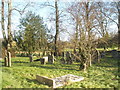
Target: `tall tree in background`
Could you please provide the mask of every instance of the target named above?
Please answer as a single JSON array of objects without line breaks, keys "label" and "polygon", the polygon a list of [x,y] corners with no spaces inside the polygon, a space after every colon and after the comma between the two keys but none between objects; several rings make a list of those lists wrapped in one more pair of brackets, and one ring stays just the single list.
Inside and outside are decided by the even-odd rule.
[{"label": "tall tree in background", "polygon": [[98,23],[98,26],[97,24],[98,27],[96,27],[97,32],[100,34],[101,38],[99,42],[100,43],[102,43],[101,47],[104,48],[104,51],[108,45],[108,41],[107,43],[109,37],[108,28],[110,22],[109,21],[107,17],[106,18],[102,12],[106,13],[107,5],[107,3],[103,2],[97,2],[96,4],[98,8],[96,10],[97,13],[95,14],[97,14],[96,19]]},{"label": "tall tree in background", "polygon": [[[37,50],[44,49],[48,46],[46,46],[47,44],[47,34],[46,36],[47,29],[43,22],[43,20],[39,15],[35,15],[35,13],[32,13],[30,10],[26,15],[26,16],[20,19],[20,24],[21,22],[20,27],[21,31],[18,31],[21,33],[17,34],[23,37],[17,37],[16,39],[17,43],[22,43],[22,50],[28,51],[29,53],[30,54],[35,51]],[[22,40],[23,42],[23,43],[21,42]]]},{"label": "tall tree in background", "polygon": [[[12,1],[10,0],[8,0],[7,4],[8,2],[8,20],[7,31],[7,35],[5,32],[5,26],[4,21],[5,17],[4,19],[4,12],[5,14],[4,10],[4,6],[5,2],[6,1],[2,0],[2,11],[1,15],[2,13],[1,17],[2,19],[1,24],[2,30],[4,41],[4,43],[3,44],[7,52],[6,51],[6,55],[8,59],[6,59],[5,63],[9,62],[8,63],[9,68],[11,65],[11,59],[10,61],[11,57],[10,53],[10,49],[12,46],[12,40],[11,27],[11,20],[12,6]],[[8,61],[7,62],[7,60],[8,60]],[[6,65],[7,65],[7,64],[6,63]]]},{"label": "tall tree in background", "polygon": [[105,15],[104,16],[117,25],[118,29],[118,49],[120,49],[120,38],[119,40],[120,36],[120,1],[119,0],[115,2],[112,2],[110,3],[108,9],[107,7],[106,12],[101,12]]},{"label": "tall tree in background", "polygon": [[117,5],[118,13],[118,49],[120,49],[120,0]]},{"label": "tall tree in background", "polygon": [[[79,54],[80,54],[79,56],[75,55],[75,57],[79,58],[80,62],[80,70],[86,70],[87,68],[87,67],[91,66],[91,63],[93,59],[94,61],[94,56],[96,53],[95,54],[96,50],[95,35],[94,30],[96,29],[94,29],[96,26],[96,21],[95,16],[96,18],[96,13],[95,11],[96,7],[94,2],[78,2],[75,4],[74,2],[72,5],[68,10],[71,12],[69,12],[72,17],[74,16],[74,19],[73,19],[76,24],[77,35],[76,36],[78,35],[77,39],[78,39],[77,47],[79,48]],[[76,42],[76,39],[75,40]]]},{"label": "tall tree in background", "polygon": [[80,23],[79,25],[80,20],[79,22],[80,18],[80,3],[75,3],[71,5],[67,10],[67,11],[71,16],[72,19],[71,22],[74,22],[75,28],[75,40],[73,41],[74,45],[74,51],[75,53],[77,46],[78,48],[78,41],[79,31],[79,27]]},{"label": "tall tree in background", "polygon": [[56,18],[56,28],[55,41],[55,56],[57,56],[58,48],[57,44],[59,31],[59,17],[58,4],[57,5],[58,1],[59,0],[55,0],[55,4],[56,16],[55,14]]},{"label": "tall tree in background", "polygon": [[[56,57],[59,51],[58,43],[58,39],[60,31],[60,26],[59,28],[60,24],[60,13],[61,15],[58,5],[58,1],[60,0],[54,0],[54,5],[50,4],[50,2],[46,2],[40,6],[45,7],[50,7],[56,11],[50,15],[53,15],[49,17],[50,21],[55,21],[55,30],[54,43],[54,54]],[[61,10],[61,12],[62,12],[62,11]],[[56,17],[53,17],[54,16]]]}]

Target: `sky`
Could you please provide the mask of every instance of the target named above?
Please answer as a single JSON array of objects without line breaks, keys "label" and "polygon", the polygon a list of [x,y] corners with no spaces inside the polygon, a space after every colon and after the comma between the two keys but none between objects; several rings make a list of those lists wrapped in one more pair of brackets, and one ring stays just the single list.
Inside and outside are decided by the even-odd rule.
[{"label": "sky", "polygon": [[[48,28],[50,29],[51,27],[54,28],[54,23],[52,22],[48,22],[50,21],[46,18],[50,17],[50,12],[54,12],[54,9],[49,8],[51,7],[46,7],[42,8],[44,7],[41,8],[40,4],[44,3],[45,1],[49,1],[50,3],[50,4],[54,5],[53,1],[55,0],[12,0],[12,7],[15,8],[22,10],[29,1],[32,2],[32,6],[31,6],[25,10],[26,12],[24,12],[24,15],[21,16],[17,11],[13,11],[12,14],[12,30],[19,30],[18,25],[20,24],[19,21],[20,17],[22,17],[26,14],[25,13],[30,10],[34,12],[42,17],[43,17],[44,23],[47,24]],[[60,7],[64,7],[65,3],[71,2],[75,1],[73,0],[59,0],[61,1],[59,5],[59,9],[63,9]],[[69,34],[68,34],[64,32],[65,33],[61,33],[61,38],[64,42],[65,41],[69,39]],[[117,28],[115,24],[114,24],[109,28],[113,28],[112,29],[114,32],[115,28]],[[119,1],[117,0],[103,0],[104,2],[113,1]],[[72,33],[72,28],[69,27],[69,32]],[[2,38],[2,33],[0,30],[0,38]],[[7,4],[5,4],[5,9],[7,9]],[[76,0],[77,1],[86,1],[84,0]],[[56,32],[53,32],[53,36],[55,33]],[[1,3],[0,6],[1,8]],[[0,27],[1,29],[1,24]],[[98,1],[100,0],[96,0]],[[1,19],[1,15],[0,17]],[[6,16],[7,18],[7,15]]]}]

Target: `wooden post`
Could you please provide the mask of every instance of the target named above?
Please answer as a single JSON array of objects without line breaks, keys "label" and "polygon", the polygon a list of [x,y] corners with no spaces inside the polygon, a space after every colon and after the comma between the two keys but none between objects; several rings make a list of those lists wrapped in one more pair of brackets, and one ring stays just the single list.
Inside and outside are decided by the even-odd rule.
[{"label": "wooden post", "polygon": [[12,53],[8,52],[8,67],[11,67],[11,54]]}]

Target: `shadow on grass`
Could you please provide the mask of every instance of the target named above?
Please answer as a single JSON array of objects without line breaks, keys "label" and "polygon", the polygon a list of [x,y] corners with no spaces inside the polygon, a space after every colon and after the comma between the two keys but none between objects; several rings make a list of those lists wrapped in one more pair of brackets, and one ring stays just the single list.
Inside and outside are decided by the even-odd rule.
[{"label": "shadow on grass", "polygon": [[[66,68],[62,67],[61,69],[61,67],[53,66],[42,66],[32,65],[29,67],[38,67],[48,69],[55,69],[68,70],[76,70],[78,69]],[[68,67],[69,67],[69,66],[68,65]]]},{"label": "shadow on grass", "polygon": [[15,61],[12,63],[28,63],[30,62],[19,61]]},{"label": "shadow on grass", "polygon": [[103,61],[102,59],[100,63],[95,66],[100,67],[108,67],[109,68],[114,67],[115,68],[119,66],[118,61],[120,60],[118,58],[106,57],[104,59],[103,57]]},{"label": "shadow on grass", "polygon": [[[38,82],[36,79],[30,79],[26,78],[27,82],[37,84],[38,85],[42,84],[43,85],[47,85],[47,86],[49,85]],[[45,90],[44,87],[43,90]],[[39,89],[38,88],[38,90],[39,90]],[[41,90],[41,89],[40,88],[40,90]]]},{"label": "shadow on grass", "polygon": [[27,82],[32,83],[34,82],[34,84],[39,84],[39,83],[36,79],[32,79],[26,78]]}]

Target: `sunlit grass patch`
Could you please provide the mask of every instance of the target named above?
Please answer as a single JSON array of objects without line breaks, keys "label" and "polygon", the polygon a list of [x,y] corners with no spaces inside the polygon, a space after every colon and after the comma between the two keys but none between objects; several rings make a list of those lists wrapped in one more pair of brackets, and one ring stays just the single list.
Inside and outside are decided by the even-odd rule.
[{"label": "sunlit grass patch", "polygon": [[[100,63],[93,64],[90,68],[88,68],[86,72],[80,71],[79,70],[79,63],[74,63],[73,65],[61,64],[60,64],[59,60],[54,62],[56,63],[55,64],[51,64],[41,65],[39,61],[37,62],[29,62],[29,58],[27,57],[14,57],[16,58],[12,58],[12,67],[2,67],[2,76],[3,78],[2,83],[2,87],[5,88],[50,88],[49,86],[42,84],[36,81],[36,75],[47,76],[45,77],[53,78],[68,74],[72,74],[80,76],[82,76],[86,79],[82,80],[84,81],[73,83],[69,85],[61,87],[62,88],[112,88],[116,87],[117,89],[118,83],[118,78],[119,80],[118,74],[119,76],[118,69],[118,60],[116,59],[110,58],[110,57],[102,59]],[[3,62],[2,64],[4,64]]]}]

